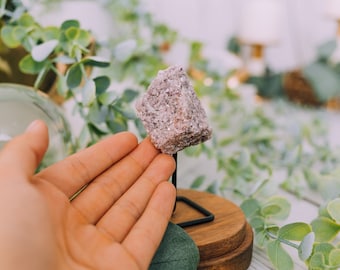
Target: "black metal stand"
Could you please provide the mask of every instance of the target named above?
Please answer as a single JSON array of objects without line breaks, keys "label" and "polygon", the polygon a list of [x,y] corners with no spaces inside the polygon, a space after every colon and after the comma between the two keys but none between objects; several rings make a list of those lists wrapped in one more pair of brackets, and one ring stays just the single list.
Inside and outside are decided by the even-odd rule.
[{"label": "black metal stand", "polygon": [[[214,215],[209,211],[200,205],[189,199],[183,196],[177,196],[176,198],[176,202],[174,207],[174,211],[175,213],[177,201],[178,202],[182,202],[194,209],[203,215],[204,217],[177,223],[182,228],[201,224],[213,221],[214,219]],[[173,156],[175,160],[176,164],[176,168],[172,176],[172,183],[176,188],[177,190],[177,154],[176,152]]]}]

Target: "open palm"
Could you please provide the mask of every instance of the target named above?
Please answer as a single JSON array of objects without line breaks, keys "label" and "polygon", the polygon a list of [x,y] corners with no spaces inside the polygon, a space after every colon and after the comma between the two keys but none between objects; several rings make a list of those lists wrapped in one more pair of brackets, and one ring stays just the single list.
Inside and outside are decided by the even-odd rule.
[{"label": "open palm", "polygon": [[40,121],[35,121],[24,134],[17,137],[7,144],[0,153],[0,214],[4,222],[0,226],[0,269],[96,269],[100,270],[111,269],[147,269],[165,231],[174,206],[175,194],[174,187],[167,181],[175,168],[175,163],[170,156],[159,153],[147,138],[138,145],[136,137],[130,133],[126,132],[114,135],[51,166],[37,174],[33,173],[45,153],[48,143],[47,127]]}]

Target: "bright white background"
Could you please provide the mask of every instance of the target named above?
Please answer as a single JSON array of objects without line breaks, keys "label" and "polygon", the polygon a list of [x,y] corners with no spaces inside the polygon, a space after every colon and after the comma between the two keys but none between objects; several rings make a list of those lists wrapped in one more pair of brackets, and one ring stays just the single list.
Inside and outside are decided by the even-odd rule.
[{"label": "bright white background", "polygon": [[[326,0],[278,0],[282,2],[282,25],[280,33],[280,41],[277,45],[266,48],[265,55],[268,65],[278,71],[289,70],[300,66],[310,61],[314,58],[316,48],[319,44],[335,37],[336,31],[336,22],[325,15],[325,4]],[[242,8],[250,2],[255,0],[144,0],[157,16],[159,20],[166,22],[187,37],[200,40],[204,42],[212,49],[219,50],[224,48],[227,39],[231,36],[237,33],[240,23],[240,16]]]}]

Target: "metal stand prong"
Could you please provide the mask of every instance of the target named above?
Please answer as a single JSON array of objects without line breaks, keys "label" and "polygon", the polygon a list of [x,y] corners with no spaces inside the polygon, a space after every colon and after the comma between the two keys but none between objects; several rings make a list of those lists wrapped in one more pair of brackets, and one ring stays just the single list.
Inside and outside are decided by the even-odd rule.
[{"label": "metal stand prong", "polygon": [[[213,221],[214,219],[214,215],[209,211],[200,205],[194,202],[186,197],[182,196],[176,196],[176,200],[173,211],[175,212],[176,208],[177,202],[182,202],[186,204],[193,209],[194,209],[204,215],[204,217],[177,223],[182,228],[201,224]],[[177,159],[177,153],[173,154],[176,164],[176,168],[173,174],[171,180],[177,191],[177,164],[178,166]]]}]

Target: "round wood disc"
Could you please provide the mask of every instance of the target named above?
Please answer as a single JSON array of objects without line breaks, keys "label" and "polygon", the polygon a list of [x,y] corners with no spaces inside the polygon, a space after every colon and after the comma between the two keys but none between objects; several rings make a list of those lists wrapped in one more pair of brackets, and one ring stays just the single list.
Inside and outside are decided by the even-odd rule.
[{"label": "round wood disc", "polygon": [[[200,254],[200,262],[199,269],[211,269],[244,270],[249,267],[252,256],[253,233],[242,211],[238,206],[226,199],[210,193],[192,190],[178,189],[178,196],[183,196],[198,204],[207,210],[214,214],[214,220],[203,224],[186,227],[184,228],[198,246]],[[181,201],[176,203],[176,209],[172,218],[172,222],[178,223],[203,217],[204,215]]]}]

